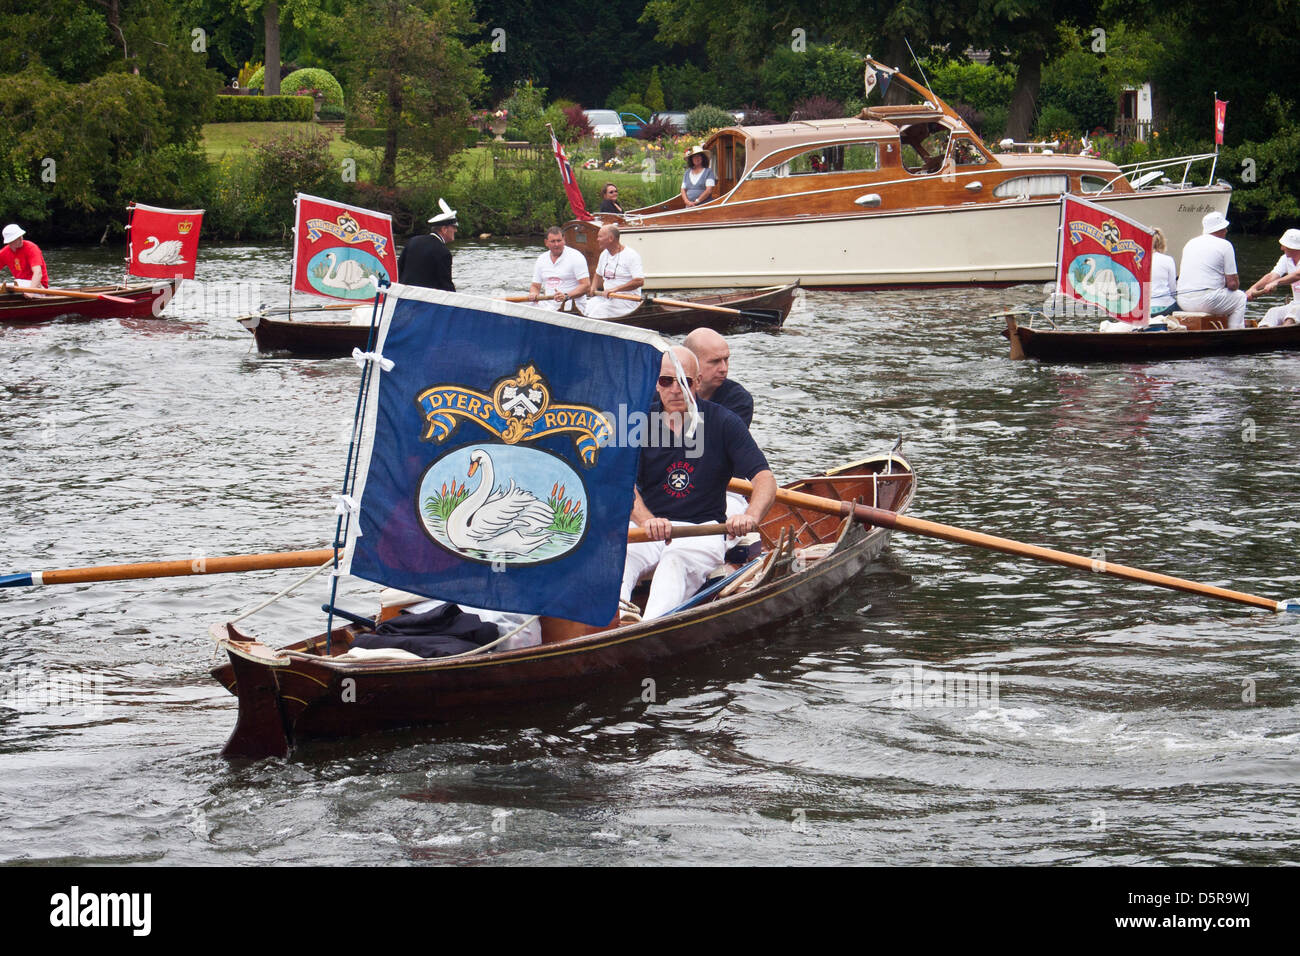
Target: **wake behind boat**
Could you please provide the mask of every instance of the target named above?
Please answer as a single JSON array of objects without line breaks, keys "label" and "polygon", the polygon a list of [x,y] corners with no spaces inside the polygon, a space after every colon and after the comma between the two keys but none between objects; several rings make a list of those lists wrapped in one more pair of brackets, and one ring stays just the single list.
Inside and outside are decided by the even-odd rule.
[{"label": "wake behind boat", "polygon": [[1195,185],[1187,181],[1192,162],[1212,159],[1214,153],[1121,167],[1101,159],[1041,152],[1026,154],[994,153],[945,102],[900,73],[867,58],[867,89],[906,88],[917,103],[869,106],[856,118],[721,129],[702,144],[718,182],[718,199],[687,209],[679,197],[621,215],[599,214],[596,223],[573,221],[565,225],[565,241],[596,262],[596,225],[617,222],[623,242],[642,255],[648,289],[762,286],[799,280],[807,287],[848,288],[976,283],[1007,284],[1051,279],[1059,197],[1063,194],[1086,196],[1127,217],[1161,226],[1174,249],[1198,233],[1201,216],[1209,210],[1227,211],[1232,189],[1226,183]]}]

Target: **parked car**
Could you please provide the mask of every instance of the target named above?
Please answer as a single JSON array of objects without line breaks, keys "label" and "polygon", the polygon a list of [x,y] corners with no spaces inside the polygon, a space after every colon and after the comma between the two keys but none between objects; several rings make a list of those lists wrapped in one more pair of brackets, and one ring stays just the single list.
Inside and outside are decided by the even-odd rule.
[{"label": "parked car", "polygon": [[635,137],[638,133],[645,125],[646,121],[637,114],[628,112],[623,112],[618,115],[622,121],[625,135],[629,137]]},{"label": "parked car", "polygon": [[618,113],[614,110],[598,109],[584,111],[588,121],[592,128],[594,136],[598,139],[603,138],[620,138],[626,135],[624,125]]},{"label": "parked car", "polygon": [[652,115],[650,122],[668,122],[678,133],[684,133],[687,129],[687,112],[666,111],[664,112],[657,112]]}]

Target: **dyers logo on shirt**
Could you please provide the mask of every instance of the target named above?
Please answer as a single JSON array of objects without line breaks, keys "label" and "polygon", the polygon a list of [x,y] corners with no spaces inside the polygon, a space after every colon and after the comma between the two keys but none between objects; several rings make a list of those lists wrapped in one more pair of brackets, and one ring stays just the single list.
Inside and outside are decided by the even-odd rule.
[{"label": "dyers logo on shirt", "polygon": [[693,474],[694,468],[689,462],[679,461],[671,464],[668,469],[664,489],[672,497],[683,498],[689,494],[693,485]]}]

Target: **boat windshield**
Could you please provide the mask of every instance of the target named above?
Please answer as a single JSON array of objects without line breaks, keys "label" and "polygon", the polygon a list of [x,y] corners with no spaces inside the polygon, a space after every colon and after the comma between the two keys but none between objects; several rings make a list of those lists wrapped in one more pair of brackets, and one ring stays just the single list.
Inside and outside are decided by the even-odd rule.
[{"label": "boat windshield", "polygon": [[753,179],[808,175],[822,173],[872,171],[878,168],[878,144],[873,141],[847,144],[824,145],[798,153],[777,166],[757,171],[752,175]]},{"label": "boat windshield", "polygon": [[949,135],[948,129],[939,123],[931,122],[920,122],[901,127],[900,134],[902,145],[902,163],[908,171],[915,174],[932,173],[937,172],[941,166],[947,151]]}]

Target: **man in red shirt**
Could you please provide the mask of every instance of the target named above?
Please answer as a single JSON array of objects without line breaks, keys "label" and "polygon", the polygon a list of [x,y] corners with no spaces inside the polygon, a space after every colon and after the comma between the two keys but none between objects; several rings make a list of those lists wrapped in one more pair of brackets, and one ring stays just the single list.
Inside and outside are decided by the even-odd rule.
[{"label": "man in red shirt", "polygon": [[25,230],[15,224],[9,224],[3,230],[3,248],[0,248],[0,269],[7,268],[14,276],[19,286],[48,288],[48,274],[43,254],[33,241],[24,240]]}]

